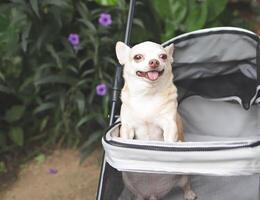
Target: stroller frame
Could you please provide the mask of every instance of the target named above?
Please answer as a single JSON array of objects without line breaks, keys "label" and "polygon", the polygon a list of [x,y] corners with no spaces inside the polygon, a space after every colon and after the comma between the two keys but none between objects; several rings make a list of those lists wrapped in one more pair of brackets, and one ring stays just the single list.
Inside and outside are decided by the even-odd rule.
[{"label": "stroller frame", "polygon": [[[122,73],[123,67],[119,64],[116,65],[115,77],[112,90],[112,101],[110,114],[109,119],[109,126],[112,126],[115,120],[116,112],[115,114],[116,108],[120,105],[118,105],[120,93],[122,88],[122,81],[123,83],[122,77]],[[130,40],[132,28],[135,9],[136,0],[130,0],[126,28],[124,38],[124,43],[128,45],[130,44]],[[99,179],[98,188],[96,198],[96,200],[99,200],[103,198],[101,196],[102,192],[102,179],[106,163],[105,159],[104,158],[104,154],[103,152],[101,168]]]}]

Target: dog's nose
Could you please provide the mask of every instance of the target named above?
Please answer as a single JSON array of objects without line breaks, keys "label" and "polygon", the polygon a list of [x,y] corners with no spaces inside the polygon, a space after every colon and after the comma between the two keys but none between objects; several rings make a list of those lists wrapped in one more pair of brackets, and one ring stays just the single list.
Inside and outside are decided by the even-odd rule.
[{"label": "dog's nose", "polygon": [[157,68],[159,65],[159,61],[157,59],[153,59],[149,61],[149,67],[153,68]]}]

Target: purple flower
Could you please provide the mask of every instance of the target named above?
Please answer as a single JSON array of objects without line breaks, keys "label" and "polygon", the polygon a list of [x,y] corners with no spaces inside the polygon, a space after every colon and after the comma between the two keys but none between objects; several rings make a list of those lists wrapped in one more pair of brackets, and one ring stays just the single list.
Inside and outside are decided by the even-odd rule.
[{"label": "purple flower", "polygon": [[68,38],[68,40],[73,47],[75,47],[79,45],[80,40],[79,35],[75,33],[71,33]]},{"label": "purple flower", "polygon": [[54,168],[49,168],[48,172],[51,174],[53,174],[53,175],[58,173],[58,170]]},{"label": "purple flower", "polygon": [[107,13],[101,13],[99,19],[99,24],[106,27],[111,25],[112,23],[111,15]]},{"label": "purple flower", "polygon": [[98,84],[96,87],[96,94],[100,96],[102,96],[106,95],[107,91],[107,86],[105,84],[101,83],[102,84]]}]

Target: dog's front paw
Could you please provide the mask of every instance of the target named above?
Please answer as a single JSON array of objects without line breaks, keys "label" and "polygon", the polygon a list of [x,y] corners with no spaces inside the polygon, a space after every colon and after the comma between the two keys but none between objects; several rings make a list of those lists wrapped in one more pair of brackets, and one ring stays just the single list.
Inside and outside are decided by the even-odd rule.
[{"label": "dog's front paw", "polygon": [[186,192],[185,192],[184,196],[185,200],[196,200],[197,199],[197,195],[191,190],[190,190]]},{"label": "dog's front paw", "polygon": [[144,198],[143,197],[138,195],[139,196],[135,196],[137,197],[133,200],[144,200]]},{"label": "dog's front paw", "polygon": [[149,200],[158,200],[156,196],[154,195],[153,195],[149,197]]},{"label": "dog's front paw", "polygon": [[178,141],[178,137],[177,133],[164,133],[164,141],[170,143],[177,142]]},{"label": "dog's front paw", "polygon": [[162,128],[163,130],[163,137],[165,142],[174,143],[172,142],[177,142],[178,140],[178,132],[177,128],[176,123],[166,123],[166,121]]},{"label": "dog's front paw", "polygon": [[134,137],[134,129],[132,128],[130,128],[126,126],[122,125],[120,129],[120,137],[124,139],[133,139]]}]

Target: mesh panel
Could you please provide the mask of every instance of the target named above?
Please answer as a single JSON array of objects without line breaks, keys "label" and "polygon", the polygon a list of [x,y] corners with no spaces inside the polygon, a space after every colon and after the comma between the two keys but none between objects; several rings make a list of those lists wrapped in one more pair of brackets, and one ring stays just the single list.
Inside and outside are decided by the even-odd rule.
[{"label": "mesh panel", "polygon": [[[259,176],[226,177],[202,176],[197,175],[189,176],[192,189],[196,194],[199,200],[228,200],[232,199],[241,200],[259,200],[260,196],[259,195]],[[137,181],[134,185],[134,189],[144,191],[151,191],[151,194],[156,194],[159,196],[164,193],[164,188],[168,189],[170,186],[170,191],[166,192],[166,194],[162,197],[158,199],[163,200],[184,200],[184,193],[182,188],[177,185],[176,181],[178,181],[180,177],[175,176],[171,175],[167,175],[168,177],[172,177],[172,186],[169,182],[164,182],[158,183],[162,178],[162,181],[164,177],[160,177],[160,175],[146,174],[139,174],[137,177],[139,178],[139,182]],[[104,185],[103,198],[101,199],[108,200],[134,200],[138,197],[135,193],[131,192],[132,188],[125,187],[122,178],[122,173],[114,169],[107,164],[106,170],[106,174],[107,178],[104,181]],[[161,188],[161,193],[155,193],[160,190],[157,188]],[[132,174],[133,176],[138,174]],[[156,189],[155,191],[154,186]]]}]

